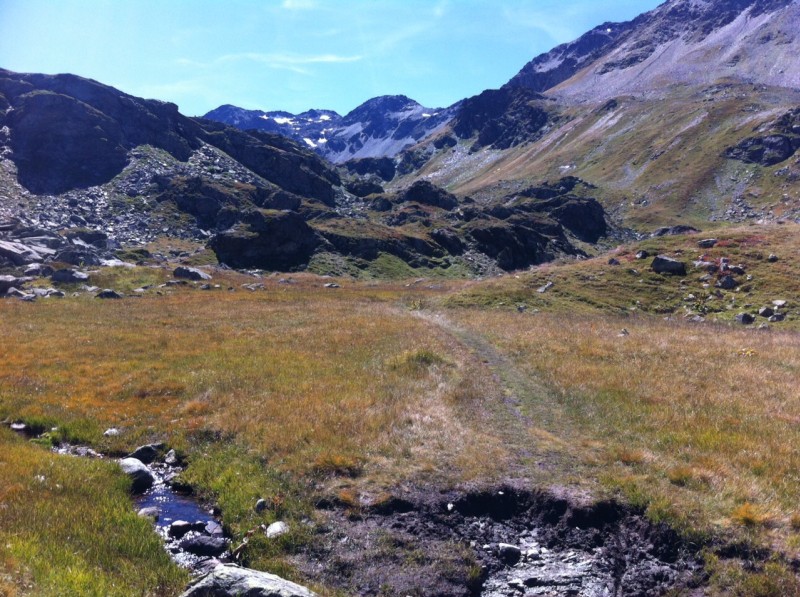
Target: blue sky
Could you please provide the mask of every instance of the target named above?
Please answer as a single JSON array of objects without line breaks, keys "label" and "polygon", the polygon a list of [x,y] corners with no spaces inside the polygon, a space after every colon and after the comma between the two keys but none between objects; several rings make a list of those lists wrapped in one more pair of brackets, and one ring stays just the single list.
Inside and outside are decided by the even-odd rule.
[{"label": "blue sky", "polygon": [[176,102],[185,115],[200,115],[226,102],[252,109],[301,111],[312,108],[333,109],[344,114],[372,96],[403,93],[429,107],[442,107],[506,82],[529,60],[605,21],[626,21],[662,3],[657,0],[0,0],[0,67],[22,72],[73,73],[106,83],[134,95]]}]

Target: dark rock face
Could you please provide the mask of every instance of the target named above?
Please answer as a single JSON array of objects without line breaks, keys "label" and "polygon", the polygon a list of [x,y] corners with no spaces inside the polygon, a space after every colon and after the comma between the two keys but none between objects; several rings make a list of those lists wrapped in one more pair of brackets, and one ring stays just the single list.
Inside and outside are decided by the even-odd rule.
[{"label": "dark rock face", "polygon": [[278,270],[291,270],[305,266],[316,248],[320,245],[320,239],[298,213],[285,211],[254,210],[241,214],[241,220],[229,229],[218,233],[209,243],[221,262],[236,268],[258,268]]},{"label": "dark rock face", "polygon": [[800,147],[800,109],[794,109],[781,116],[770,125],[768,134],[761,136],[749,137],[725,151],[725,157],[749,163],[756,163],[766,166],[777,164],[787,160],[795,154]]},{"label": "dark rock face", "polygon": [[448,210],[454,209],[458,204],[458,199],[453,195],[426,180],[420,180],[412,184],[412,185],[398,196],[398,201],[403,202],[415,202]]},{"label": "dark rock face", "polygon": [[383,180],[387,182],[392,180],[396,175],[395,163],[393,159],[386,157],[379,158],[365,158],[349,160],[342,165],[351,173],[363,176],[371,174],[377,175]]},{"label": "dark rock face", "polygon": [[572,42],[558,46],[549,52],[539,56],[524,66],[522,70],[507,83],[505,87],[523,87],[538,92],[547,90],[570,78],[582,68],[597,60],[613,47],[618,40],[626,36],[632,28],[632,23],[604,23]]},{"label": "dark rock face", "polygon": [[686,275],[686,267],[684,262],[662,255],[657,255],[654,259],[651,266],[654,272],[664,274],[684,276]]},{"label": "dark rock face", "polygon": [[149,145],[163,150],[179,161],[186,161],[193,152],[207,143],[222,150],[267,180],[290,192],[331,204],[334,194],[332,186],[340,184],[338,175],[315,155],[283,137],[257,132],[250,134],[209,121],[198,121],[182,116],[173,104],[136,98],[99,83],[71,75],[29,75],[0,70],[0,91],[12,108],[5,120],[11,131],[12,158],[18,169],[20,182],[31,191],[48,195],[108,182],[128,164],[128,152],[138,146]]},{"label": "dark rock face", "polygon": [[485,147],[504,149],[534,140],[540,136],[551,119],[551,115],[546,108],[544,97],[527,89],[510,87],[497,90],[489,90],[462,102],[452,123],[453,132],[461,139],[467,139],[477,135],[477,139],[472,148],[473,152]]}]

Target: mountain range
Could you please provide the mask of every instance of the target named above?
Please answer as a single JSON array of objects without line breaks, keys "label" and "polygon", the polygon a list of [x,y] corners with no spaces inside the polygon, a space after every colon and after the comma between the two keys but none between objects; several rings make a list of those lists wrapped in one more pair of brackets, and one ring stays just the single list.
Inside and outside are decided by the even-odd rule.
[{"label": "mountain range", "polygon": [[794,58],[800,49],[800,3],[790,0],[671,0],[626,23],[604,23],[574,41],[533,59],[500,89],[486,91],[446,108],[429,109],[404,96],[375,97],[344,116],[328,110],[312,110],[299,115],[222,106],[200,118],[185,118],[172,104],[133,97],[96,82],[71,75],[34,75],[0,71],[0,186],[0,216],[54,232],[78,226],[100,229],[119,245],[147,244],[163,234],[207,242],[220,261],[237,268],[308,269],[322,273],[365,275],[431,269],[463,275],[518,269],[561,256],[582,256],[636,234],[671,225],[709,226],[708,222],[795,219],[800,215],[798,150],[800,146],[800,68]]}]

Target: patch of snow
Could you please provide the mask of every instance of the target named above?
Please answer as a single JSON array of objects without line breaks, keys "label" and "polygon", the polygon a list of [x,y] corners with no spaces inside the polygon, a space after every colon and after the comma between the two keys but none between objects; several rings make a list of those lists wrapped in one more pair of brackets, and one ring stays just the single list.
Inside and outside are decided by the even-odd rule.
[{"label": "patch of snow", "polygon": [[330,121],[331,119],[332,118],[328,115],[322,115],[319,117],[319,121],[321,122]]},{"label": "patch of snow", "polygon": [[267,115],[260,115],[259,118],[262,119],[266,120],[270,120],[270,117]]},{"label": "patch of snow", "polygon": [[273,120],[278,124],[295,124],[294,120],[291,118],[279,117],[277,117]]},{"label": "patch of snow", "polygon": [[317,146],[317,144],[313,141],[307,137],[302,140],[311,148],[316,148]]},{"label": "patch of snow", "polygon": [[317,140],[317,144],[320,145],[325,144],[329,141],[328,140],[324,138],[320,138]]}]

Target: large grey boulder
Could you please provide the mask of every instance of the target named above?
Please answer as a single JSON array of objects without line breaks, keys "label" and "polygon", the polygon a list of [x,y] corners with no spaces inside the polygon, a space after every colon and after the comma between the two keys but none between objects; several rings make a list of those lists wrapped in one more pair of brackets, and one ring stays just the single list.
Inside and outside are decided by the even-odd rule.
[{"label": "large grey boulder", "polygon": [[155,461],[159,454],[163,451],[165,447],[163,443],[155,443],[136,447],[138,448],[128,455],[128,458],[133,458],[138,460],[145,464],[150,464]]},{"label": "large grey boulder", "polygon": [[30,277],[22,277],[22,278],[9,275],[0,275],[0,295],[4,294],[12,288],[21,288],[23,284],[24,284],[34,279]]},{"label": "large grey boulder", "polygon": [[210,573],[194,583],[183,593],[180,597],[316,597],[316,594],[306,588],[272,574],[252,570],[229,564],[218,566]]},{"label": "large grey boulder", "polygon": [[651,266],[654,272],[664,274],[686,276],[686,267],[684,262],[663,255],[659,255],[654,258]]},{"label": "large grey boulder", "polygon": [[88,274],[71,269],[64,269],[53,272],[50,279],[54,282],[69,283],[76,283],[85,282],[89,280]]},{"label": "large grey boulder", "polygon": [[198,281],[209,280],[213,279],[211,275],[197,268],[185,266],[179,266],[174,270],[173,275],[176,278],[181,278]]},{"label": "large grey boulder", "polygon": [[142,493],[154,485],[155,477],[145,464],[135,458],[128,457],[120,460],[119,463],[124,473],[128,475],[132,482],[132,491],[137,494]]},{"label": "large grey boulder", "polygon": [[34,248],[18,242],[0,240],[0,255],[12,262],[15,266],[20,266],[31,263],[43,261],[45,256],[52,255],[54,251],[44,248]]}]

